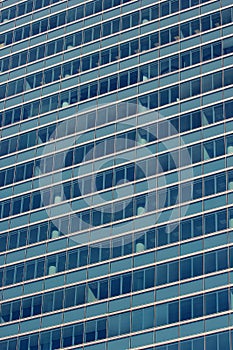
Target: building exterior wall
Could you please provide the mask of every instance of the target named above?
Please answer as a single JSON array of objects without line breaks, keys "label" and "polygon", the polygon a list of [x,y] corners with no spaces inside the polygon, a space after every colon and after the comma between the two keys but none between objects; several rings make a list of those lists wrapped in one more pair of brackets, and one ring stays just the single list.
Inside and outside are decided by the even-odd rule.
[{"label": "building exterior wall", "polygon": [[164,350],[232,350],[233,266],[233,133],[233,68],[232,63],[233,41],[233,8],[231,0],[87,0],[39,0],[19,1],[8,0],[0,2],[0,79],[1,156],[0,181],[0,267],[1,299],[0,350],[35,350],[72,349],[101,350],[131,349]]}]

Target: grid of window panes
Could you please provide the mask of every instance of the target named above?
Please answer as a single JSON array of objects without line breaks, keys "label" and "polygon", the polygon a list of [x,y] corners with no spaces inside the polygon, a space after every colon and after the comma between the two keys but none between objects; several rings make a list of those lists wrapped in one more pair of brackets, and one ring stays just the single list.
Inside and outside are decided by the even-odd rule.
[{"label": "grid of window panes", "polygon": [[231,0],[36,0],[23,1],[8,0],[0,2],[0,120],[1,126],[0,167],[0,350],[45,350],[68,349],[103,350],[129,349],[170,350],[233,350],[233,133],[233,68],[232,63],[233,41],[233,8]]}]

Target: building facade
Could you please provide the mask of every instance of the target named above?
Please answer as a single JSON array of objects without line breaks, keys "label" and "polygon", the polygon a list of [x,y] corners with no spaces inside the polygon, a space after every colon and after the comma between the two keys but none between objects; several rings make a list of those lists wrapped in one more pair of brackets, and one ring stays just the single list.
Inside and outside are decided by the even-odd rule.
[{"label": "building facade", "polygon": [[0,350],[51,350],[56,349],[121,350],[233,350],[233,132],[233,11],[232,0],[30,0],[26,1],[4,0],[0,2],[0,78],[1,156],[0,185],[0,271],[1,295]]}]

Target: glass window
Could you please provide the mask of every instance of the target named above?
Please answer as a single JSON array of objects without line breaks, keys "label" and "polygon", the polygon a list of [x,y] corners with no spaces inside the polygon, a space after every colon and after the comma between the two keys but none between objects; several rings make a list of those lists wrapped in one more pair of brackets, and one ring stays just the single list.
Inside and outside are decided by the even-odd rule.
[{"label": "glass window", "polygon": [[203,314],[203,296],[198,296],[193,298],[193,309],[192,307],[193,313],[193,318],[197,317],[201,317]]},{"label": "glass window", "polygon": [[213,292],[215,293],[209,293],[205,295],[205,305],[206,315],[214,313],[218,312],[217,311],[217,293]]},{"label": "glass window", "polygon": [[172,302],[168,304],[168,323],[178,322],[179,320],[179,302],[175,301],[177,302]]},{"label": "glass window", "polygon": [[185,300],[181,300],[181,308],[180,312],[181,310],[180,319],[181,321],[186,320],[192,318],[192,304],[190,299],[183,299]]}]

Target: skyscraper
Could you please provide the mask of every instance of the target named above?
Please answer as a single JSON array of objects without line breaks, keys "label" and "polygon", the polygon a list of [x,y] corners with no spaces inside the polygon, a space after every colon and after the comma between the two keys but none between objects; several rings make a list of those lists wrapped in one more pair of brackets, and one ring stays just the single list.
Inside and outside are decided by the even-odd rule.
[{"label": "skyscraper", "polygon": [[99,350],[232,350],[233,336],[233,129],[233,24],[233,0],[31,0],[25,1],[1,0],[0,71],[1,158],[0,183],[0,267],[1,295],[0,350],[35,350],[72,349]]}]

